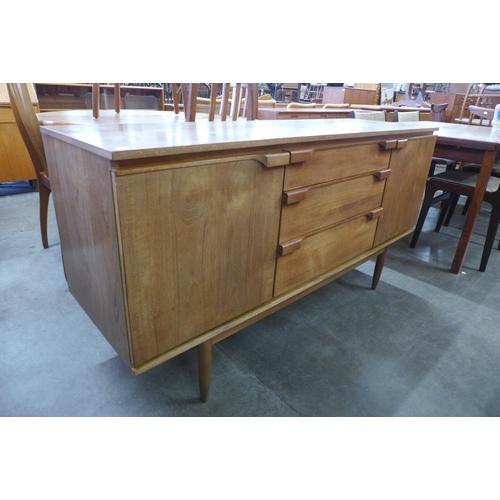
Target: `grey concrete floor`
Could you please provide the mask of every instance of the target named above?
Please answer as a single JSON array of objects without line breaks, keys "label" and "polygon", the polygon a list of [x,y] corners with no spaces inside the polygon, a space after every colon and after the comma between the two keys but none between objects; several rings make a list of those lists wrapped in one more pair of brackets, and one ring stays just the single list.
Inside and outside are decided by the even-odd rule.
[{"label": "grey concrete floor", "polygon": [[487,218],[482,212],[461,274],[451,274],[449,270],[464,218],[457,214],[450,225],[439,233],[433,232],[432,222],[438,210],[432,210],[415,251],[408,247],[410,236],[391,246],[377,291],[370,290],[373,262],[369,262],[310,295],[215,345],[210,399],[205,404],[198,400],[196,351],[189,351],[136,378],[124,365],[68,291],[63,273],[58,233],[52,203],[49,215],[49,249],[42,249],[38,220],[38,193],[0,196],[0,416],[500,416],[500,378],[499,374],[500,336],[499,288],[500,252],[494,248],[486,274],[478,271]]}]

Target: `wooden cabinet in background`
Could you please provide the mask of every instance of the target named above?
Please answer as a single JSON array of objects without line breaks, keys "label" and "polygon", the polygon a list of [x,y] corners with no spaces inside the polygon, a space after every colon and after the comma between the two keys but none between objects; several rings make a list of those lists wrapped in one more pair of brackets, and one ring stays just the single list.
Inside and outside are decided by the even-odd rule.
[{"label": "wooden cabinet in background", "polygon": [[[16,123],[10,104],[6,83],[0,83],[0,183],[13,182],[28,180],[36,180],[36,174],[30,157]],[[39,112],[38,104],[34,95],[32,97],[35,112]]]},{"label": "wooden cabinet in background", "polygon": [[335,87],[330,87],[326,86],[323,91],[323,98],[322,103],[325,104],[329,103],[342,104],[358,104],[373,105],[378,104],[376,101],[376,90],[355,88]]},{"label": "wooden cabinet in background", "polygon": [[[41,111],[51,111],[69,109],[90,109],[85,100],[87,94],[92,92],[92,83],[34,83]],[[122,86],[120,92],[122,102],[127,94],[133,95],[144,96],[153,95],[157,100],[158,105],[157,110],[164,110],[164,90],[160,87],[148,87]],[[102,84],[100,87],[100,93],[114,94],[114,86]]]}]

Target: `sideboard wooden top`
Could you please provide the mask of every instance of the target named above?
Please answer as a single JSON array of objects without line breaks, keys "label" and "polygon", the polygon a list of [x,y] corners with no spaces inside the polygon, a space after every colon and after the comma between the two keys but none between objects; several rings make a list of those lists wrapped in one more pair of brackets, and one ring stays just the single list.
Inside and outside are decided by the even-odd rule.
[{"label": "sideboard wooden top", "polygon": [[53,137],[108,159],[117,161],[185,154],[237,150],[244,148],[270,147],[286,144],[292,145],[307,142],[336,141],[348,139],[384,138],[418,134],[431,134],[438,129],[437,125],[429,122],[403,123],[379,122],[365,120],[327,119],[321,120],[214,122],[200,122],[113,124],[60,126],[41,126],[42,134]]}]

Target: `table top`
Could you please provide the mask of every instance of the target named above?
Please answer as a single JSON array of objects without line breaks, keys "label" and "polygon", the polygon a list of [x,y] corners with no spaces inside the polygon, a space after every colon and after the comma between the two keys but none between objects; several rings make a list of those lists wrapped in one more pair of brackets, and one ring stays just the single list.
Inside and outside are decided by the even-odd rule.
[{"label": "table top", "polygon": [[413,122],[399,123],[338,119],[294,120],[267,120],[224,122],[210,122],[206,121],[186,122],[182,119],[178,121],[147,123],[94,123],[90,125],[60,126],[41,126],[42,134],[67,142],[111,160],[122,160],[183,154],[235,150],[245,148],[282,146],[285,139],[288,145],[335,140],[398,137],[407,137],[416,133],[431,134],[437,129],[436,125],[429,122]]},{"label": "table top", "polygon": [[422,121],[413,123],[424,128],[434,124],[439,128],[435,133],[438,137],[438,143],[444,145],[457,146],[488,151],[500,151],[500,131],[493,132],[491,127],[443,122],[438,122]]}]

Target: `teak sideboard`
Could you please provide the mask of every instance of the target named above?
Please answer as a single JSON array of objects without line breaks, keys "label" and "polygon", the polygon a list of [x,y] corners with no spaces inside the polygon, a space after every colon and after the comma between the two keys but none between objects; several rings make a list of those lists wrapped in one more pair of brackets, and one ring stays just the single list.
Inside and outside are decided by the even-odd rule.
[{"label": "teak sideboard", "polygon": [[436,139],[433,126],[412,128],[412,124],[343,120],[270,121],[42,127],[50,174],[66,279],[73,295],[126,364],[136,375],[198,345],[201,400],[208,398],[212,344],[219,341],[327,283],[368,260],[377,257],[372,289],[376,287],[389,244],[410,233],[416,221]]}]

